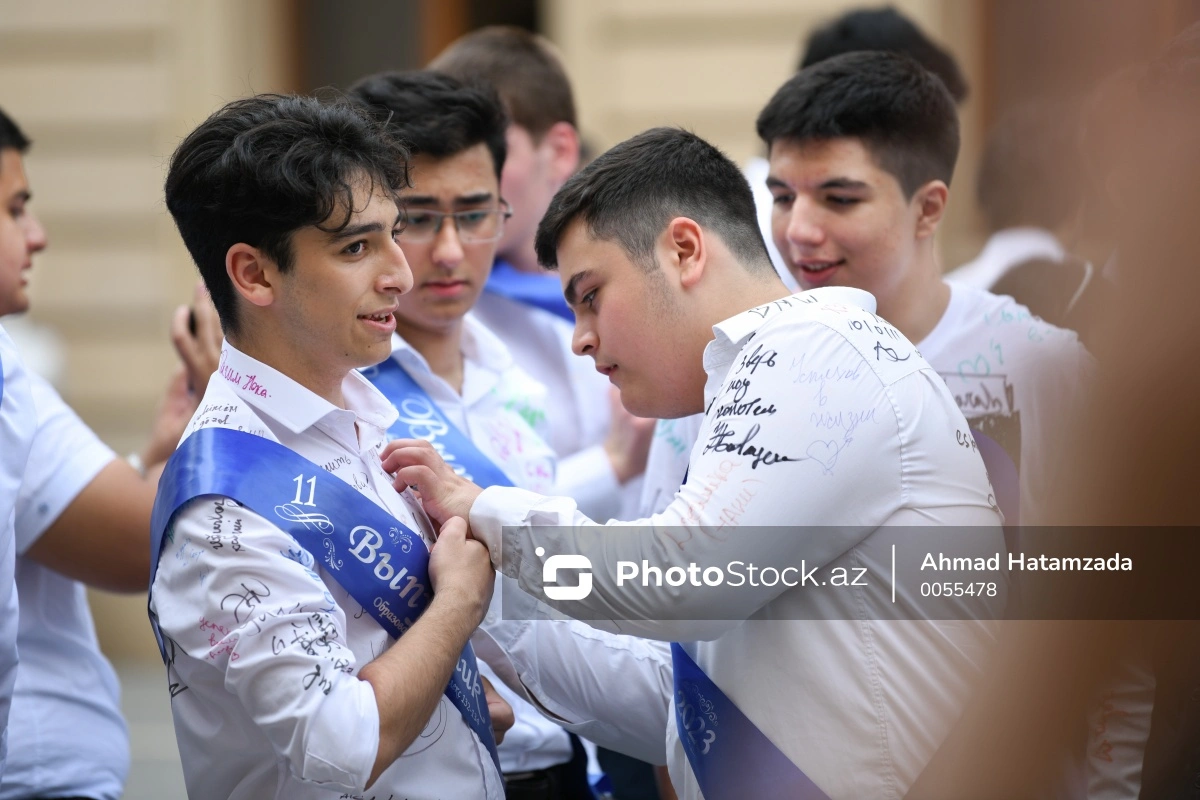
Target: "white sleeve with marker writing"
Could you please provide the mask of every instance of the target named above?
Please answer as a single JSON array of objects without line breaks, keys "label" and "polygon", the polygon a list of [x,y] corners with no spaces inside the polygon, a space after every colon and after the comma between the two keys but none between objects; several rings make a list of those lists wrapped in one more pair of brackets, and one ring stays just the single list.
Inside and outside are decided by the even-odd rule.
[{"label": "white sleeve with marker writing", "polygon": [[[257,730],[296,779],[362,792],[375,761],[379,739],[379,716],[371,686],[351,675],[361,665],[347,643],[347,618],[316,571],[313,559],[293,538],[253,512],[225,498],[210,496],[189,501],[176,517],[163,549],[151,594],[151,608],[174,655],[168,667],[170,680],[188,688],[173,700],[177,731],[182,726],[196,734],[210,728],[222,732],[207,745],[215,771],[249,775],[261,770],[262,764],[237,765],[239,759],[261,758],[262,740],[252,732]],[[203,759],[191,758],[184,763],[199,764]]]}]

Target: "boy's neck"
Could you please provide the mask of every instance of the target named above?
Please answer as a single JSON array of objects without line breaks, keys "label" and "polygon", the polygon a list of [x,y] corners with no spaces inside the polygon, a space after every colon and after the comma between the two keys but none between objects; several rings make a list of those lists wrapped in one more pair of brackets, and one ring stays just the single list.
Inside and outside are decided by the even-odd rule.
[{"label": "boy's neck", "polygon": [[303,353],[284,352],[270,343],[282,341],[282,337],[254,337],[243,333],[227,335],[229,342],[242,353],[274,369],[338,408],[346,409],[346,404],[343,392],[343,384],[348,373],[329,366]]},{"label": "boy's neck", "polygon": [[433,373],[447,382],[457,394],[462,395],[464,373],[464,358],[462,352],[463,323],[461,319],[439,331],[432,331],[405,324],[397,316],[397,333],[424,358]]},{"label": "boy's neck", "polygon": [[921,256],[921,267],[911,272],[908,279],[887,298],[877,297],[877,314],[893,325],[916,346],[932,332],[945,313],[950,299],[950,287],[944,280],[934,255],[931,250]]}]

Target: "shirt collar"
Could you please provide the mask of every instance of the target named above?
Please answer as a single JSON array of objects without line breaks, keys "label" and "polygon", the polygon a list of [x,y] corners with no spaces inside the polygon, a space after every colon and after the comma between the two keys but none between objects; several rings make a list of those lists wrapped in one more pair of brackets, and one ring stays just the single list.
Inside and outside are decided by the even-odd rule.
[{"label": "shirt collar", "polygon": [[[465,361],[463,394],[461,401],[469,406],[477,399],[476,395],[487,394],[500,380],[503,372],[513,365],[513,360],[510,352],[500,339],[469,312],[463,319],[462,339],[460,345]],[[445,383],[438,376],[434,375],[425,358],[410,343],[395,333],[392,339],[392,357],[423,387]]]},{"label": "shirt collar", "polygon": [[343,381],[342,389],[347,408],[343,409],[336,406],[272,367],[239,350],[226,340],[223,344],[217,377],[223,379],[231,391],[269,419],[298,434],[318,424],[337,439],[349,439],[344,444],[353,445],[357,449],[358,436],[354,433],[356,423],[363,423],[384,432],[398,419],[398,413],[380,392],[356,370],[351,370]]},{"label": "shirt collar", "polygon": [[714,381],[722,382],[732,360],[754,333],[768,320],[787,310],[813,304],[851,306],[864,309],[873,314],[876,309],[875,298],[869,292],[851,287],[823,287],[800,292],[740,313],[713,326],[715,338],[706,348],[704,355],[704,367],[710,378],[709,384],[706,388],[706,407],[713,391]]}]

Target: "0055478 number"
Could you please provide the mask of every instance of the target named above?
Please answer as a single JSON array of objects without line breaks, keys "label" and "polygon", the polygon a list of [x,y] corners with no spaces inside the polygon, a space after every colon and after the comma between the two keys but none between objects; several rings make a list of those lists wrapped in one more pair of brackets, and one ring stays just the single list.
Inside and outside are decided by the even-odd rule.
[{"label": "0055478 number", "polygon": [[997,593],[997,585],[993,582],[936,582],[932,583],[923,582],[920,587],[921,597],[944,597],[981,596],[995,597]]}]

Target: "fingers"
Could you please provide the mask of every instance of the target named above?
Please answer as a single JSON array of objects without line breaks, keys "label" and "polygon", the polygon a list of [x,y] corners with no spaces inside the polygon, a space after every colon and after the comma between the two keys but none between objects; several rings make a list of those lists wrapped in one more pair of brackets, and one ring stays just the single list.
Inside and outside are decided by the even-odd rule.
[{"label": "fingers", "polygon": [[407,439],[398,439],[390,442],[386,445],[381,453],[384,469],[390,473],[407,466],[422,465],[432,469],[445,463],[443,459],[432,446],[429,442],[423,440]]},{"label": "fingers", "polygon": [[480,676],[496,742],[498,746],[503,740],[505,734],[515,723],[515,715],[512,708],[499,694],[488,679],[482,675]]},{"label": "fingers", "polygon": [[385,462],[384,470],[394,473],[393,485],[397,492],[402,492],[409,488],[419,492],[422,485],[428,493],[435,485],[436,479],[432,470],[423,465],[416,465],[403,467],[396,469],[389,469]]}]

